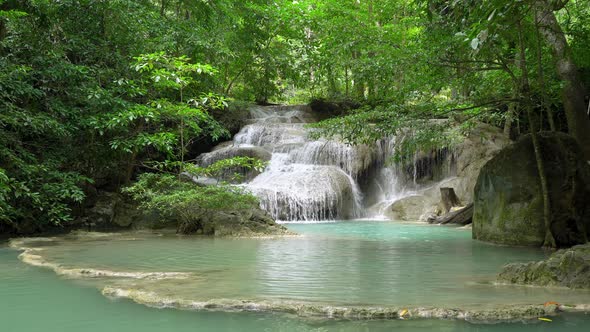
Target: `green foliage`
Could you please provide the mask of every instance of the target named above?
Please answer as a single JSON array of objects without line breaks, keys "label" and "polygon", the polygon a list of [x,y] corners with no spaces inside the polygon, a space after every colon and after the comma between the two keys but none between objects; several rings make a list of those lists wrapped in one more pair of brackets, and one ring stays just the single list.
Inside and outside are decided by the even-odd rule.
[{"label": "green foliage", "polygon": [[196,209],[205,210],[241,210],[254,208],[258,206],[258,200],[253,196],[244,192],[239,187],[221,186],[214,186],[200,187],[191,182],[186,182],[180,181],[175,175],[157,174],[150,173],[140,176],[139,180],[129,187],[124,190],[140,203],[143,211],[147,213],[154,212],[166,217],[177,218],[181,220],[184,218],[191,218],[191,216],[182,216],[187,211],[193,211]]},{"label": "green foliage", "polygon": [[166,155],[168,159],[182,159],[188,146],[195,140],[203,136],[210,136],[216,140],[229,134],[207,111],[222,108],[227,105],[223,97],[211,92],[192,98],[186,98],[185,93],[195,93],[199,82],[195,75],[207,74],[212,75],[216,72],[211,65],[192,64],[187,56],[173,57],[163,52],[136,56],[131,66],[140,76],[135,79],[119,79],[116,83],[130,98],[139,96],[147,101],[143,104],[139,103],[129,103],[127,108],[114,112],[102,114],[93,121],[94,128],[102,134],[106,134],[112,137],[110,143],[112,149],[132,154],[136,154],[149,148]]},{"label": "green foliage", "polygon": [[[236,170],[243,171],[250,171],[263,172],[268,163],[259,159],[250,157],[232,157],[234,158],[222,159],[206,167],[202,167],[191,164],[187,164],[184,169],[191,175],[198,177],[210,177],[219,179],[223,178],[231,182],[239,182],[243,177],[242,173],[236,172]],[[229,172],[229,178],[227,175]]]},{"label": "green foliage", "polygon": [[[72,219],[71,210],[84,199],[82,188],[92,183],[99,189],[113,190],[133,179],[139,168],[144,170],[160,163],[169,171],[189,170],[201,176],[231,172],[236,168],[254,169],[264,166],[253,160],[226,161],[205,170],[187,166],[184,161],[207,149],[213,141],[227,137],[246,122],[245,105],[234,99],[250,102],[305,102],[313,97],[361,102],[365,107],[317,125],[315,135],[336,138],[351,143],[366,143],[393,135],[404,138],[400,145],[401,160],[418,150],[453,145],[477,120],[508,128],[512,120],[520,124],[513,136],[526,132],[529,125],[519,111],[528,104],[538,113],[543,129],[549,128],[548,113],[553,114],[557,129],[566,129],[561,94],[563,84],[556,75],[556,58],[539,33],[532,6],[546,1],[487,0],[483,1],[405,0],[282,0],[212,1],[190,0],[124,0],[0,1],[0,221],[14,226],[27,223],[56,224]],[[590,7],[585,0],[551,2],[565,7],[554,12],[570,43],[572,56],[586,81],[589,73]],[[522,85],[527,76],[530,88],[523,92]],[[517,57],[522,48],[526,65]],[[524,47],[519,46],[519,36],[523,36]]]},{"label": "green foliage", "polygon": [[453,116],[465,115],[465,112],[443,108],[435,104],[429,103],[403,107],[394,105],[388,106],[367,107],[356,110],[346,116],[329,119],[309,126],[313,131],[310,137],[315,138],[325,137],[340,140],[348,144],[369,144],[387,137],[397,137],[396,152],[394,157],[398,161],[411,161],[415,153],[422,151],[427,151],[451,147],[460,142],[463,136],[481,113],[470,110],[470,119],[463,118],[460,122],[453,120]]}]

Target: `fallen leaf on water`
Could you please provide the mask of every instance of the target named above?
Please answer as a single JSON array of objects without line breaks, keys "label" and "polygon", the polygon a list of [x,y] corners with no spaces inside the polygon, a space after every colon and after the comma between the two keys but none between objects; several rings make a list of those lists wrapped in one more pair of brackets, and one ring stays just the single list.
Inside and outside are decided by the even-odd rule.
[{"label": "fallen leaf on water", "polygon": [[560,304],[554,301],[547,301],[549,302],[545,302],[544,305],[544,306],[553,305],[558,305]]},{"label": "fallen leaf on water", "polygon": [[402,318],[406,315],[408,314],[408,309],[403,309],[400,314],[400,318],[401,316]]},{"label": "fallen leaf on water", "polygon": [[552,320],[548,318],[540,317],[537,319],[543,321],[548,322],[552,322]]}]

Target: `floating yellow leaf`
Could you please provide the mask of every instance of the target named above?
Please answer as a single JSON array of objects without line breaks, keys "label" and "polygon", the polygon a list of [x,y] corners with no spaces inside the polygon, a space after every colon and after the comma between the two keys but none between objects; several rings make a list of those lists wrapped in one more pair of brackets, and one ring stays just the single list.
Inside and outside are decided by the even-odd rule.
[{"label": "floating yellow leaf", "polygon": [[551,305],[555,305],[559,306],[559,303],[558,303],[554,301],[547,301],[549,302],[545,302],[544,305],[545,306]]},{"label": "floating yellow leaf", "polygon": [[540,317],[537,319],[543,321],[548,322],[552,322],[552,320],[548,318]]},{"label": "floating yellow leaf", "polygon": [[400,317],[403,317],[409,313],[408,309],[403,309],[400,314]]}]

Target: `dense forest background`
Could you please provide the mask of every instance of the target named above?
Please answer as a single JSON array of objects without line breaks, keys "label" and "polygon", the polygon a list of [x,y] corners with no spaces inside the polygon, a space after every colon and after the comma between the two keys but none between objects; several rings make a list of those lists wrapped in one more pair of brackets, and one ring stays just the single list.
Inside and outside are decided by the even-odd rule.
[{"label": "dense forest background", "polygon": [[[117,190],[133,181],[140,172],[167,169],[179,173],[193,157],[211,147],[212,142],[227,139],[244,123],[248,103],[313,103],[337,116],[317,125],[317,135],[337,137],[351,143],[369,142],[411,127],[414,135],[404,142],[406,153],[449,145],[478,120],[500,126],[513,138],[531,132],[549,130],[570,132],[590,155],[590,125],[587,114],[590,77],[590,4],[585,0],[485,0],[481,1],[395,0],[246,0],[0,0],[0,231],[17,223],[61,224],[72,220],[92,190]],[[430,121],[443,118],[452,120],[453,126]]]}]

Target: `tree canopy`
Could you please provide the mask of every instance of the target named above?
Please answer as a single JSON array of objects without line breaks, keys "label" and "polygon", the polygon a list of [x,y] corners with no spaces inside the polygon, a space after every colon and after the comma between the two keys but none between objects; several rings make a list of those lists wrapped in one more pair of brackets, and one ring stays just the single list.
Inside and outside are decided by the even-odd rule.
[{"label": "tree canopy", "polygon": [[[134,179],[138,172],[155,168],[153,163],[169,162],[168,169],[178,173],[205,143],[229,137],[232,130],[224,119],[244,116],[227,105],[241,101],[260,103],[306,103],[315,99],[354,101],[363,107],[317,125],[317,136],[337,136],[351,143],[361,143],[413,129],[405,151],[449,144],[476,120],[496,124],[515,137],[530,131],[547,130],[569,131],[590,154],[590,125],[587,114],[590,79],[590,4],[583,0],[485,0],[481,1],[399,0],[207,0],[0,0],[0,225],[28,221],[58,224],[70,220],[85,196],[87,186],[115,189]],[[443,125],[431,119],[447,119],[458,126]]]}]

